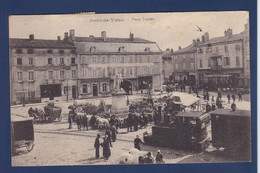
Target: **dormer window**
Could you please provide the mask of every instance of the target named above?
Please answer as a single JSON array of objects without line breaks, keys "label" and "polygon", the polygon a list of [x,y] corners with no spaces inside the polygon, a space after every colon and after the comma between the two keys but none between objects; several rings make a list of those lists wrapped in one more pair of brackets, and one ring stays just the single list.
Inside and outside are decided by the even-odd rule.
[{"label": "dormer window", "polygon": [[147,48],[146,47],[144,51],[146,52],[149,52],[150,50],[150,48],[148,47]]},{"label": "dormer window", "polygon": [[14,53],[18,54],[22,54],[23,53],[22,49],[16,49],[16,52]]},{"label": "dormer window", "polygon": [[28,48],[27,53],[30,54],[34,53],[34,50],[33,49],[29,49]]},{"label": "dormer window", "polygon": [[54,52],[52,50],[48,50],[47,52],[48,54],[52,54]]},{"label": "dormer window", "polygon": [[90,52],[96,52],[96,47],[92,46],[94,47],[90,47]]},{"label": "dormer window", "polygon": [[120,51],[118,52],[125,52],[125,48],[126,47],[122,46],[121,47],[120,46],[118,50]]}]

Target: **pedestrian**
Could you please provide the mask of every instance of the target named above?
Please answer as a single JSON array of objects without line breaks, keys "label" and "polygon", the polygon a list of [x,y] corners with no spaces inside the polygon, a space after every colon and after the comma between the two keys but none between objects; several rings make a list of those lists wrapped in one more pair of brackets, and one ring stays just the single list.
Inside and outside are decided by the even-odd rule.
[{"label": "pedestrian", "polygon": [[222,95],[220,91],[218,91],[218,96],[221,100],[222,96]]},{"label": "pedestrian", "polygon": [[133,118],[133,114],[130,112],[127,119],[127,131],[128,133],[130,129],[130,132],[132,132]]},{"label": "pedestrian", "polygon": [[88,130],[88,119],[86,115],[86,113],[83,117],[82,121],[83,129],[84,130]]},{"label": "pedestrian", "polygon": [[216,104],[215,106],[214,102],[212,102],[212,110],[213,112],[216,108]]},{"label": "pedestrian", "polygon": [[236,97],[234,92],[232,95],[233,102],[235,102]]},{"label": "pedestrian", "polygon": [[144,163],[149,164],[154,164],[155,162],[154,158],[151,153],[152,152],[148,152],[145,158],[144,159]]},{"label": "pedestrian", "polygon": [[230,94],[229,92],[227,96],[228,100],[229,105],[230,103]]},{"label": "pedestrian", "polygon": [[191,94],[192,88],[190,85],[189,90],[189,94]]},{"label": "pedestrian", "polygon": [[163,160],[163,156],[160,151],[161,150],[158,150],[156,156],[156,163],[160,164],[165,162]]},{"label": "pedestrian", "polygon": [[111,147],[113,147],[112,144],[111,139],[111,135],[109,127],[107,127],[107,129],[105,133],[105,134],[107,137],[109,143]]},{"label": "pedestrian", "polygon": [[232,112],[233,111],[237,110],[236,109],[236,105],[234,101],[231,105]]},{"label": "pedestrian", "polygon": [[206,111],[207,113],[211,111],[211,107],[207,101],[206,107]]},{"label": "pedestrian", "polygon": [[211,100],[213,104],[215,101],[214,96],[213,95]]},{"label": "pedestrian", "polygon": [[115,125],[112,125],[111,130],[112,133],[111,138],[114,143],[116,140],[116,135],[117,131]]},{"label": "pedestrian", "polygon": [[208,90],[207,92],[206,90],[206,96],[208,102],[209,100],[209,96],[210,98],[209,94]]},{"label": "pedestrian", "polygon": [[81,131],[82,118],[81,115],[77,115],[76,122],[77,122],[78,130],[79,131]]},{"label": "pedestrian", "polygon": [[94,146],[96,150],[96,153],[95,156],[97,160],[100,156],[99,154],[100,142],[100,135],[98,134],[95,140]]},{"label": "pedestrian", "polygon": [[242,96],[241,92],[238,92],[238,101],[241,101],[242,103]]},{"label": "pedestrian", "polygon": [[69,129],[73,128],[72,127],[73,115],[74,115],[73,111],[69,111],[68,120],[69,125]]},{"label": "pedestrian", "polygon": [[141,151],[140,144],[142,144],[143,143],[137,134],[136,137],[134,140],[134,148],[135,148]]},{"label": "pedestrian", "polygon": [[143,119],[144,117],[144,125],[147,126],[148,124],[148,120],[149,122],[148,117],[148,115],[144,114]]},{"label": "pedestrian", "polygon": [[138,121],[139,118],[135,113],[134,118],[134,131],[138,131],[139,119]]},{"label": "pedestrian", "polygon": [[104,140],[102,144],[103,150],[103,158],[104,156],[105,160],[109,160],[108,159],[111,155],[111,153],[109,143],[108,137],[109,136],[105,135]]}]

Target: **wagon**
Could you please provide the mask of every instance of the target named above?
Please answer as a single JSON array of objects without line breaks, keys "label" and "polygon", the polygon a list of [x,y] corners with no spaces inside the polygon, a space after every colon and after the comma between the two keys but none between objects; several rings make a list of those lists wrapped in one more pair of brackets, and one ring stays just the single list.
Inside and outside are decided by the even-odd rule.
[{"label": "wagon", "polygon": [[61,107],[58,107],[54,106],[54,103],[49,103],[48,105],[44,107],[45,117],[47,119],[51,122],[54,122],[52,121],[57,120],[59,123],[62,119],[61,113],[62,111]]},{"label": "wagon", "polygon": [[168,121],[162,122],[157,125],[152,127],[152,135],[144,134],[144,140],[146,144],[165,147],[175,148],[188,150],[192,150],[198,152],[205,150],[209,144],[209,138],[207,135],[207,128],[210,123],[210,118],[209,114],[201,112],[193,111],[195,112],[181,112],[176,115],[174,121]]},{"label": "wagon", "polygon": [[15,114],[12,114],[11,117],[11,145],[12,151],[13,151],[18,148],[26,147],[26,148],[29,152],[33,149],[34,145],[34,131],[33,122],[33,118],[28,118],[24,116]]},{"label": "wagon", "polygon": [[249,151],[251,144],[251,118],[250,111],[240,110],[232,111],[228,109],[218,109],[210,113],[211,117],[212,142],[212,145],[217,148],[223,147],[224,148],[233,148],[248,149]]}]

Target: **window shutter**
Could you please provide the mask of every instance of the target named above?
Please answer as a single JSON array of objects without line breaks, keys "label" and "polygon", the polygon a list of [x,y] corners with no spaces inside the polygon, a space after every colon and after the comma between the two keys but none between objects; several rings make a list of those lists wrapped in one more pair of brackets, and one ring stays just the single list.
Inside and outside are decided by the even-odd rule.
[{"label": "window shutter", "polygon": [[87,84],[87,87],[88,93],[91,93],[91,84]]},{"label": "window shutter", "polygon": [[109,93],[110,89],[110,83],[107,83],[107,90]]},{"label": "window shutter", "polygon": [[83,85],[84,84],[80,85],[80,93],[83,93]]},{"label": "window shutter", "polygon": [[99,83],[100,89],[99,91],[103,92],[101,91],[103,91],[102,88],[102,83]]}]

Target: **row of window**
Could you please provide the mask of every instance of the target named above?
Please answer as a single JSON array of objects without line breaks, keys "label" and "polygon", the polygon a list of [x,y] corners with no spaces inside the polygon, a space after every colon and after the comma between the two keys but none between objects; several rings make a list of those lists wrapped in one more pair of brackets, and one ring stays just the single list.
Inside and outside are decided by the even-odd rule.
[{"label": "row of window", "polygon": [[[126,52],[125,48],[126,47],[122,46],[118,48],[118,52]],[[89,52],[97,52],[97,48],[93,46],[92,47],[91,46],[89,50],[91,51]],[[143,50],[146,52],[150,52],[151,51],[149,47],[147,47]]]},{"label": "row of window", "polygon": [[[17,58],[17,65],[23,65],[23,59],[21,58]],[[33,58],[29,58],[29,65],[34,65],[34,59]],[[53,63],[53,58],[48,58],[48,65],[52,65]],[[75,64],[76,62],[76,58],[72,57],[74,58],[71,58],[71,64]],[[60,64],[64,64],[64,58],[60,58]]]},{"label": "row of window", "polygon": [[[84,84],[82,84],[82,92],[83,94],[87,94],[90,93],[90,87],[91,85],[86,83]],[[106,83],[101,83],[101,89],[100,87],[101,91],[102,92],[107,92],[108,90],[108,84]]]},{"label": "row of window", "polygon": [[[29,78],[29,80],[35,80],[34,71],[30,71],[28,72]],[[17,72],[17,80],[19,81],[23,80],[23,72]]]},{"label": "row of window", "polygon": [[175,64],[175,69],[178,70],[182,70],[180,69],[185,70],[194,70],[195,69],[194,64],[195,63],[190,63],[190,65],[187,69],[186,63],[182,63],[180,64]]},{"label": "row of window", "polygon": [[[213,47],[207,47],[206,49],[206,53],[211,53],[213,51],[212,48]],[[236,51],[240,51],[241,49],[241,48],[240,44],[236,44],[235,49]],[[226,53],[229,52],[229,48],[228,45],[225,45],[224,48],[224,50]],[[198,51],[199,54],[202,54],[203,52],[203,48],[199,48]],[[214,50],[217,54],[219,51],[219,47],[215,47],[215,50]]]},{"label": "row of window", "polygon": [[157,57],[154,59],[153,58],[152,56],[142,57],[143,56],[137,57],[119,57],[108,57],[104,56],[99,59],[97,56],[93,56],[89,58],[89,57],[84,56],[81,58],[81,62],[84,63],[103,63],[103,64],[111,62],[109,63],[148,63],[155,62],[153,61],[159,62],[159,57]]},{"label": "row of window", "polygon": [[[230,66],[231,65],[230,58],[231,57],[224,57],[223,61],[223,65],[226,66]],[[240,67],[240,57],[238,56],[236,56],[236,67]],[[209,59],[208,60],[208,67],[210,67],[214,66],[214,64],[213,60]],[[203,62],[201,58],[199,62],[200,62],[200,68],[203,68]]]},{"label": "row of window", "polygon": [[[20,54],[24,53],[23,49],[16,49],[15,52],[16,54]],[[34,53],[34,49],[27,49],[27,54],[33,54]],[[50,50],[47,50],[48,55],[49,54],[53,54],[53,50],[52,49],[48,49]],[[58,51],[59,54],[64,54],[65,52],[65,50],[61,50],[63,49],[59,50]],[[70,50],[70,53],[75,54],[76,54],[76,50],[72,49],[74,50]]]}]

